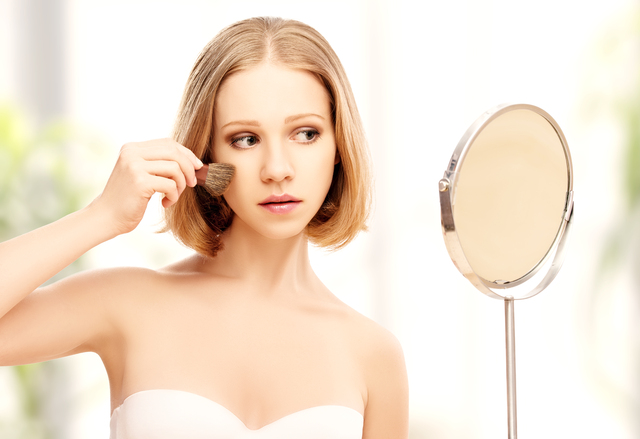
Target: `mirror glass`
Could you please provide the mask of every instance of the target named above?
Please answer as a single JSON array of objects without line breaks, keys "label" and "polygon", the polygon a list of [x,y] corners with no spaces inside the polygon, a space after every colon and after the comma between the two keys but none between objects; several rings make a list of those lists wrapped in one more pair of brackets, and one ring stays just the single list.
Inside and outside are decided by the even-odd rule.
[{"label": "mirror glass", "polygon": [[[497,107],[484,114],[466,133],[455,152],[445,175],[452,218],[449,233],[454,233],[453,240],[445,238],[450,255],[464,275],[473,274],[489,287],[498,289],[517,285],[531,278],[555,248],[565,226],[565,210],[569,202],[572,188],[570,156],[562,132],[550,116],[536,107],[523,104]],[[443,205],[443,227],[445,214]],[[449,248],[453,244],[459,249]]]}]

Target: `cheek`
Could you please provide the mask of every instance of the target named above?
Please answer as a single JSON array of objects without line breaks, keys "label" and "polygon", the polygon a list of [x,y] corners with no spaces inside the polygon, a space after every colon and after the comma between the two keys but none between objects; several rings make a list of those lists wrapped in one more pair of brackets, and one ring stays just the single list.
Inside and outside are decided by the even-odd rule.
[{"label": "cheek", "polygon": [[332,181],[335,167],[335,161],[332,156],[331,158],[327,159],[326,162],[323,167],[322,166],[323,171],[320,176],[325,183],[326,183],[327,189],[327,191]]},{"label": "cheek", "polygon": [[305,168],[303,173],[311,178],[307,182],[323,190],[322,197],[323,200],[326,195],[332,182],[335,165],[335,152],[331,152],[322,155],[321,157],[316,156],[312,157],[305,161]]},{"label": "cheek", "polygon": [[318,167],[326,177],[331,181],[336,164],[340,162],[337,159],[337,149],[335,146],[324,153],[321,161],[322,165]]},{"label": "cheek", "polygon": [[223,147],[227,145],[222,145],[220,141],[216,139],[212,148],[211,147],[211,152],[212,160],[217,163],[229,163],[225,153],[226,148]]},{"label": "cheek", "polygon": [[236,170],[229,186],[224,196],[230,206],[235,211],[234,205],[242,200],[246,200],[253,193],[255,193],[250,182],[253,181],[250,169],[243,164],[236,161],[230,161],[227,162],[233,164],[236,168]]}]

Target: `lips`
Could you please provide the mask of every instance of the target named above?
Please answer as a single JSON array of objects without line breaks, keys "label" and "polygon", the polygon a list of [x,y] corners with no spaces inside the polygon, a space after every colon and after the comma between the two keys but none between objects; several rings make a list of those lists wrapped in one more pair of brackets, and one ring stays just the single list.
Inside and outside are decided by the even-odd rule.
[{"label": "lips", "polygon": [[272,195],[268,197],[259,203],[260,206],[269,212],[273,214],[285,214],[290,212],[300,205],[303,201],[287,194],[282,195]]}]

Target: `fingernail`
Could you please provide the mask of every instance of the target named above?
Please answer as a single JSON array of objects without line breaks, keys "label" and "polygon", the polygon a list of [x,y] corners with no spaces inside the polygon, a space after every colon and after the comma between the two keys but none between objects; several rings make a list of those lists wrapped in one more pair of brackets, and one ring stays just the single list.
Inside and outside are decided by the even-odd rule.
[{"label": "fingernail", "polygon": [[199,159],[197,159],[197,162],[200,167],[204,166],[203,165],[203,162]]}]

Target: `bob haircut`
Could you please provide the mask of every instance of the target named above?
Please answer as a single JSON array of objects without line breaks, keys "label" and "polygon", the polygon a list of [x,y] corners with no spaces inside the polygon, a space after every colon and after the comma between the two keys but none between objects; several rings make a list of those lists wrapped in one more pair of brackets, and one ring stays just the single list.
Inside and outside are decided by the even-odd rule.
[{"label": "bob haircut", "polygon": [[[258,17],[237,22],[222,30],[201,52],[188,79],[175,123],[173,139],[190,149],[205,163],[212,163],[214,106],[217,90],[228,75],[268,62],[294,69],[301,69],[315,74],[329,92],[336,144],[340,160],[335,166],[332,183],[322,206],[306,228],[307,237],[315,245],[333,250],[343,247],[352,240],[361,230],[365,230],[371,202],[371,185],[368,150],[360,118],[352,91],[343,67],[327,41],[314,29],[298,21],[267,17]],[[177,202],[165,210],[165,225],[162,231],[170,231],[183,244],[206,256],[214,257],[222,249],[221,234],[232,224],[233,212],[223,197],[213,197],[200,186],[186,188]]]}]

